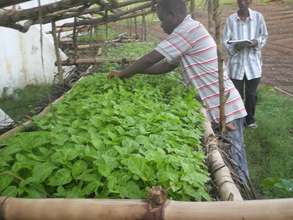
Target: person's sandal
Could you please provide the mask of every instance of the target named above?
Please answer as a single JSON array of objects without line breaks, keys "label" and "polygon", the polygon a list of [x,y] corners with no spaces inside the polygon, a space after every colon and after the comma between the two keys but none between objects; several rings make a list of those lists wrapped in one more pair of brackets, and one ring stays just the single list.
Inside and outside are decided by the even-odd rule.
[{"label": "person's sandal", "polygon": [[246,126],[249,128],[256,129],[258,127],[256,123],[254,122],[255,123],[251,123]]}]

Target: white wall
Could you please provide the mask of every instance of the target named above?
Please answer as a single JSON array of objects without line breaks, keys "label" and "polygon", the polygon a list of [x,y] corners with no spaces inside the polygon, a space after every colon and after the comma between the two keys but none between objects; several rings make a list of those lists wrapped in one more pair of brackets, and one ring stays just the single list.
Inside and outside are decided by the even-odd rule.
[{"label": "white wall", "polygon": [[14,122],[4,111],[0,109],[0,130],[5,128],[9,126]]},{"label": "white wall", "polygon": [[[33,25],[27,33],[22,33],[12,29],[0,27],[0,97],[5,89],[7,93],[12,93],[14,89],[24,87],[31,84],[52,83],[57,70],[55,63],[56,60],[53,41],[51,35],[45,34],[50,29],[50,25],[43,25],[43,66],[42,64],[40,38],[40,25]],[[34,1],[20,4],[20,8],[29,8],[38,5],[36,0]],[[42,4],[53,2],[55,0],[42,0]],[[66,55],[61,52],[61,58],[66,60]],[[67,71],[71,68],[66,68],[65,71]]]}]

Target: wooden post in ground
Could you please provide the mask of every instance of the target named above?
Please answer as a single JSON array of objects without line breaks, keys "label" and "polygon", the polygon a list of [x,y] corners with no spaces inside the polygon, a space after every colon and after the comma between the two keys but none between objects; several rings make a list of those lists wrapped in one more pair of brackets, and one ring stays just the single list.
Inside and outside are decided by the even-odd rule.
[{"label": "wooden post in ground", "polygon": [[134,24],[135,34],[137,37],[138,33],[137,22],[137,17],[134,17]]},{"label": "wooden post in ground", "polygon": [[62,65],[61,64],[61,60],[59,48],[59,43],[56,32],[56,25],[55,21],[52,21],[51,23],[52,29],[52,33],[54,44],[56,59],[57,66],[58,72],[58,81],[60,84],[64,84],[63,71]]},{"label": "wooden post in ground", "polygon": [[219,95],[220,111],[220,126],[222,135],[225,131],[226,126],[225,111],[225,106],[226,98],[224,92],[224,79],[223,60],[221,38],[221,18],[220,5],[219,0],[213,0],[213,18],[215,25],[215,37],[217,45],[218,59],[218,63],[219,83],[219,89],[220,97]]},{"label": "wooden post in ground", "polygon": [[211,35],[213,32],[213,18],[214,8],[213,10],[214,6],[213,8],[214,2],[214,0],[207,0],[208,17],[208,30]]},{"label": "wooden post in ground", "polygon": [[142,15],[142,22],[143,36],[142,34],[143,38],[143,41],[147,41],[147,27],[145,15]]},{"label": "wooden post in ground", "polygon": [[73,56],[75,57],[73,57],[76,62],[77,58],[77,28],[76,24],[77,20],[77,17],[74,17],[74,24],[75,24],[73,28],[73,44],[74,54]]},{"label": "wooden post in ground", "polygon": [[[109,32],[108,34],[109,29],[108,31],[109,27],[108,29],[108,23],[106,23],[105,30],[106,34],[105,32],[106,36],[106,41],[107,41],[109,37]],[[107,21],[108,17],[108,10],[105,10],[105,18]]]},{"label": "wooden post in ground", "polygon": [[194,17],[195,19],[195,12],[196,4],[196,0],[191,0],[190,3],[190,13],[193,19]]}]

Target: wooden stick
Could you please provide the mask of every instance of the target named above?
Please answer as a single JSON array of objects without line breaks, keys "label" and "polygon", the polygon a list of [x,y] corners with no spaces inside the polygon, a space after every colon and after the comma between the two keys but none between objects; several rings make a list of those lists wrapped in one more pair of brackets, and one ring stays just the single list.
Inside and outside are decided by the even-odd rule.
[{"label": "wooden stick", "polygon": [[55,53],[56,57],[56,61],[58,72],[58,81],[60,84],[64,84],[63,71],[62,65],[61,64],[61,60],[59,48],[60,48],[58,38],[57,39],[56,26],[55,21],[52,21],[51,25],[52,27],[52,33],[54,44]]},{"label": "wooden stick", "polygon": [[137,17],[134,17],[134,24],[135,34],[137,37],[138,33],[137,21]]},{"label": "wooden stick", "polygon": [[74,13],[74,11],[70,13],[65,14],[60,12],[60,13],[58,12],[54,14],[48,15],[48,17],[45,17],[44,20],[54,18],[55,20],[59,20],[75,16],[78,16],[86,14],[96,14],[105,11],[107,8],[118,9],[116,14],[118,14],[124,12],[120,9],[122,8],[129,5],[137,3],[148,2],[152,0],[129,0],[127,1],[118,3],[118,4],[108,5],[104,7],[98,6],[96,6],[79,11],[81,10],[77,9]]},{"label": "wooden stick", "polygon": [[[151,2],[133,8],[127,11],[122,11],[124,12],[118,13],[110,16],[109,15],[107,20],[104,19],[106,18],[99,18],[95,19],[83,20],[77,22],[77,26],[84,25],[101,24],[99,25],[120,20],[119,18],[128,14],[135,13],[138,11],[148,8],[149,8],[153,5],[152,4]],[[72,22],[68,23],[65,24],[61,26],[63,27],[71,27],[75,24]]]},{"label": "wooden stick", "polygon": [[97,57],[93,58],[81,58],[74,61],[74,59],[69,59],[61,62],[62,65],[65,66],[78,65],[85,64],[83,65],[97,64],[101,64],[106,62],[115,63],[130,63],[134,62],[134,60],[116,59],[108,59]]},{"label": "wooden stick", "polygon": [[214,0],[207,0],[208,16],[208,30],[211,35],[213,32],[213,11],[214,11],[213,7],[214,3]]},{"label": "wooden stick", "polygon": [[195,0],[191,0],[190,3],[190,13],[193,19],[195,18],[195,14],[196,2]]},{"label": "wooden stick", "polygon": [[226,129],[225,107],[225,101],[226,103],[225,97],[224,90],[225,92],[224,83],[224,77],[223,62],[221,44],[221,17],[219,0],[214,0],[213,7],[213,17],[215,24],[215,36],[217,45],[218,63],[218,69],[219,89],[219,94],[220,92],[219,99],[220,107],[219,111],[220,115],[220,126],[221,134],[223,135]]},{"label": "wooden stick", "polygon": [[57,2],[41,6],[42,7],[37,7],[26,9],[12,13],[9,11],[1,12],[0,15],[0,26],[10,25],[22,20],[38,20],[38,16],[40,12],[41,12],[43,16],[44,16],[50,13],[69,8],[75,6],[82,5],[82,4],[90,2],[92,0],[64,0]]},{"label": "wooden stick", "polygon": [[143,34],[142,35],[143,41],[147,41],[147,28],[145,15],[142,15],[142,28]]},{"label": "wooden stick", "polygon": [[73,45],[74,53],[73,57],[75,62],[77,59],[77,26],[76,28],[77,17],[74,17],[74,22],[73,33],[73,37],[72,41],[73,39]]},{"label": "wooden stick", "polygon": [[293,94],[290,93],[280,88],[275,86],[274,89],[288,96],[293,97]]},{"label": "wooden stick", "polygon": [[[6,220],[65,220],[63,219],[77,220],[147,220],[146,215],[149,207],[146,202],[138,200],[106,200],[84,199],[23,199],[9,198],[5,200],[2,198],[2,218]],[[187,202],[167,201],[162,214],[162,220],[243,220],[293,220],[293,199],[279,199],[277,200],[243,201],[233,202]]]}]

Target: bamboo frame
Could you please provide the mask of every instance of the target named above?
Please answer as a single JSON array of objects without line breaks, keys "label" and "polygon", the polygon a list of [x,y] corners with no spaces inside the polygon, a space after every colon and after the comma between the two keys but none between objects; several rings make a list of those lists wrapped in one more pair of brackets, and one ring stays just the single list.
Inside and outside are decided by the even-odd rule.
[{"label": "bamboo frame", "polygon": [[146,220],[150,219],[173,220],[245,220],[293,220],[293,199],[265,200],[226,202],[187,202],[167,201],[164,205],[161,218],[149,218],[149,211],[156,212],[149,209],[148,203],[138,200],[105,200],[83,199],[27,199],[5,198],[0,198],[1,210],[2,218],[6,220],[60,220],[66,219],[77,220]]},{"label": "bamboo frame", "polygon": [[0,26],[3,26],[13,24],[16,22],[23,20],[38,20],[39,13],[40,13],[44,16],[47,14],[60,10],[62,10],[76,6],[82,5],[86,3],[90,2],[90,0],[61,0],[63,1],[56,2],[38,7],[37,7],[26,9],[12,13],[9,11],[0,13]]}]

